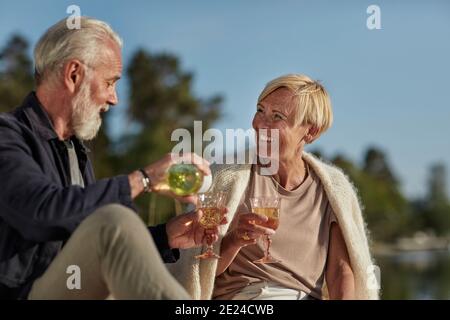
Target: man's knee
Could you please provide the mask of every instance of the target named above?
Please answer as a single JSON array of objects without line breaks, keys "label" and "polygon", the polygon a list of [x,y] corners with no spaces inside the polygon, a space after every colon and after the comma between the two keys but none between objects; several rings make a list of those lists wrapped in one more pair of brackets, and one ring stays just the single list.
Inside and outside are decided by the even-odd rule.
[{"label": "man's knee", "polygon": [[89,217],[85,219],[84,224],[91,226],[89,227],[98,226],[102,226],[123,227],[127,225],[143,224],[143,222],[137,214],[137,213],[129,208],[119,204],[110,204],[103,206],[93,212]]},{"label": "man's knee", "polygon": [[146,243],[146,247],[151,241],[150,233],[143,221],[134,211],[120,204],[109,204],[98,209],[87,218],[80,227],[83,231],[82,232],[94,237],[97,240],[100,247],[100,251],[104,253],[110,251],[114,244],[127,245],[128,242]]}]

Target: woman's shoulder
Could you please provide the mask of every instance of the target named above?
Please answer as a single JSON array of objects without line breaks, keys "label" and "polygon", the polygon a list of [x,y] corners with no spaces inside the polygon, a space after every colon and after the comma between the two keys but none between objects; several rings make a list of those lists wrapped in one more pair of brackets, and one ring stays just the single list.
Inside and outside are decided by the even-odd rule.
[{"label": "woman's shoulder", "polygon": [[335,187],[348,189],[355,190],[354,184],[345,172],[340,168],[333,164],[310,153],[304,152],[303,156],[304,158],[312,168],[323,184],[330,184]]}]

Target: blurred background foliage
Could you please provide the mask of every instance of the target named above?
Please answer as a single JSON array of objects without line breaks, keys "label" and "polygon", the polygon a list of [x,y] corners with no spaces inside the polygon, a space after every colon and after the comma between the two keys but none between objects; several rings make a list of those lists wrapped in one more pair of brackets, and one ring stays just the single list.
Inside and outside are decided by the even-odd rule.
[{"label": "blurred background foliage", "polygon": [[[206,98],[195,96],[192,88],[194,77],[192,73],[182,70],[177,56],[169,53],[154,53],[139,49],[126,64],[129,93],[125,103],[128,125],[131,130],[114,141],[108,134],[111,123],[109,114],[105,115],[104,124],[98,136],[90,145],[91,155],[97,178],[101,178],[129,172],[152,162],[171,150],[175,143],[170,142],[171,132],[177,128],[186,128],[193,134],[193,120],[203,120],[203,131],[212,126],[221,116],[222,97],[218,95]],[[368,146],[364,153],[362,163],[356,163],[343,154],[325,155],[319,150],[311,150],[319,157],[340,167],[349,177],[357,189],[364,209],[364,215],[371,233],[372,245],[400,243],[402,239],[444,239],[448,247],[450,228],[450,206],[446,188],[446,168],[444,163],[432,163],[429,168],[428,181],[423,182],[427,187],[427,194],[417,199],[409,199],[402,193],[400,181],[389,162],[389,156],[379,146]],[[407,299],[424,298],[450,298],[450,258],[448,252],[431,256],[425,251],[410,251],[389,256],[380,254],[377,258],[382,270],[383,298]],[[0,112],[7,112],[20,104],[29,91],[33,90],[33,70],[27,41],[19,35],[13,35],[0,52]],[[173,201],[153,194],[140,197],[136,202],[141,216],[148,224],[155,224],[169,219],[175,212]],[[411,244],[414,240],[407,240],[406,244]]]}]

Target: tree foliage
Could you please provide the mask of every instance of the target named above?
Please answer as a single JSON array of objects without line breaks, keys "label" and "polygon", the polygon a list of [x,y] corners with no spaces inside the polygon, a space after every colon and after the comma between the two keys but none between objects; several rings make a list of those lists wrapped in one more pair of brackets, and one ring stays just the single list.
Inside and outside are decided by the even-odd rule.
[{"label": "tree foliage", "polygon": [[13,35],[9,40],[4,48],[0,52],[0,112],[10,111],[13,108],[19,106],[25,97],[33,88],[33,83],[32,62],[27,51],[28,49],[28,43],[25,38],[19,35]]}]

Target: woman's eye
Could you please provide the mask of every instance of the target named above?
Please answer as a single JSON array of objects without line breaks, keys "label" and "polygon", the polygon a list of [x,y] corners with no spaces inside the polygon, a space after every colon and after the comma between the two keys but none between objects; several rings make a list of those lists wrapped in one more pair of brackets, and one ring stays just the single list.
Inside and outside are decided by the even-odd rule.
[{"label": "woman's eye", "polygon": [[283,117],[281,115],[277,114],[276,115],[275,113],[274,118],[278,120],[283,120]]},{"label": "woman's eye", "polygon": [[257,108],[257,112],[262,113],[263,111],[263,109],[261,108]]}]

